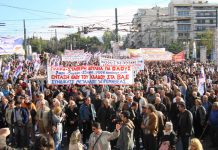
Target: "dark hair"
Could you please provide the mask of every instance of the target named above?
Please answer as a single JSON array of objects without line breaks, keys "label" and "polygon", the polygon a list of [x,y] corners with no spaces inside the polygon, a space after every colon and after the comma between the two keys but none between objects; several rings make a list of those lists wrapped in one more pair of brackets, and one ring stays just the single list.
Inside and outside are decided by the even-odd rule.
[{"label": "dark hair", "polygon": [[132,107],[133,107],[136,106],[134,107],[138,106],[138,103],[137,102],[132,102],[131,108]]},{"label": "dark hair", "polygon": [[101,126],[99,122],[93,122],[92,125],[92,127],[94,127],[98,129],[101,129]]},{"label": "dark hair", "polygon": [[120,113],[122,114],[122,115],[128,119],[130,118],[130,112],[128,111],[124,111]]},{"label": "dark hair", "polygon": [[54,142],[53,138],[49,135],[45,135],[43,134],[38,137],[36,139],[33,150],[53,150],[55,149]]},{"label": "dark hair", "polygon": [[183,108],[186,108],[185,102],[179,102],[179,104],[177,104]]}]

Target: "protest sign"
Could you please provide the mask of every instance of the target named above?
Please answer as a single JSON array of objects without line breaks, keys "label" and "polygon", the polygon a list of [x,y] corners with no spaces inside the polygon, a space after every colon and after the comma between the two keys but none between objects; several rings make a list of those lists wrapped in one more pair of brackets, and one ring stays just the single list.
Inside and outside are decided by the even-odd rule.
[{"label": "protest sign", "polygon": [[109,85],[128,85],[133,84],[133,71],[132,66],[126,66],[128,65],[124,66],[76,66],[68,67],[52,66],[48,66],[48,84],[61,85],[77,84],[84,85],[88,84]]},{"label": "protest sign", "polygon": [[144,58],[140,57],[139,57],[136,59],[115,59],[100,57],[99,60],[100,66],[111,65],[132,65],[134,70],[144,70]]},{"label": "protest sign", "polygon": [[79,54],[81,55],[73,55],[69,56],[65,55],[62,56],[62,61],[66,61],[75,62],[79,61],[77,62],[86,61],[86,56],[84,55]]},{"label": "protest sign", "polygon": [[84,53],[84,49],[83,49],[69,50],[65,49],[64,51],[64,55],[72,55],[76,53],[80,53],[80,54]]}]

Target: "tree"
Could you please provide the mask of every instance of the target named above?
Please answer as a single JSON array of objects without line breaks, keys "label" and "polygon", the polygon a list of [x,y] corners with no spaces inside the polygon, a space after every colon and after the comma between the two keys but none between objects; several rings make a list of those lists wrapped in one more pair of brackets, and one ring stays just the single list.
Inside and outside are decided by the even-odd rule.
[{"label": "tree", "polygon": [[214,32],[212,30],[208,29],[209,30],[205,30],[202,34],[199,34],[200,38],[200,43],[201,45],[206,47],[207,51],[207,54],[210,54],[214,46]]},{"label": "tree", "polygon": [[115,34],[111,31],[105,31],[102,38],[103,40],[104,45],[103,43],[104,47],[104,50],[107,51],[110,49],[111,49],[111,43],[109,42],[114,41],[115,41],[116,37],[115,39]]},{"label": "tree", "polygon": [[172,42],[168,47],[168,51],[169,51],[176,54],[182,51],[183,49],[182,43],[181,43],[177,41],[176,42]]}]

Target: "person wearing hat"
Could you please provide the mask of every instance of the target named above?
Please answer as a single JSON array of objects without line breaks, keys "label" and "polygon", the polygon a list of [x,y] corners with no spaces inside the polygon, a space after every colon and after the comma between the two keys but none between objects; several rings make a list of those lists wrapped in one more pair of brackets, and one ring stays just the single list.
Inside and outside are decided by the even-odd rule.
[{"label": "person wearing hat", "polygon": [[134,129],[135,127],[133,123],[129,118],[130,118],[130,114],[129,111],[124,111],[122,112],[121,112],[122,128],[121,126],[120,132],[120,136],[118,137],[117,144],[118,149],[123,150],[133,150],[134,146]]}]

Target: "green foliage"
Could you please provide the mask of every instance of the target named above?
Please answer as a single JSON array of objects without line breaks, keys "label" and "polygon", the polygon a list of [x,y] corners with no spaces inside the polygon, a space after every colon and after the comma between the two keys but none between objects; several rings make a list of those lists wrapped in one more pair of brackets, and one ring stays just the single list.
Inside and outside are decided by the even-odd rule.
[{"label": "green foliage", "polygon": [[182,51],[183,49],[183,47],[181,43],[179,42],[172,42],[168,47],[168,51],[172,52],[172,53],[176,54]]},{"label": "green foliage", "polygon": [[197,36],[200,36],[200,43],[201,45],[206,47],[207,49],[207,53],[210,54],[214,46],[214,32],[213,31],[208,29],[209,30],[206,30],[202,33]]},{"label": "green foliage", "polygon": [[110,43],[111,41],[115,41],[116,38],[114,32],[110,31],[105,31],[102,38],[103,40],[104,45],[103,43],[104,49],[106,52],[110,49],[111,49],[111,44]]}]

